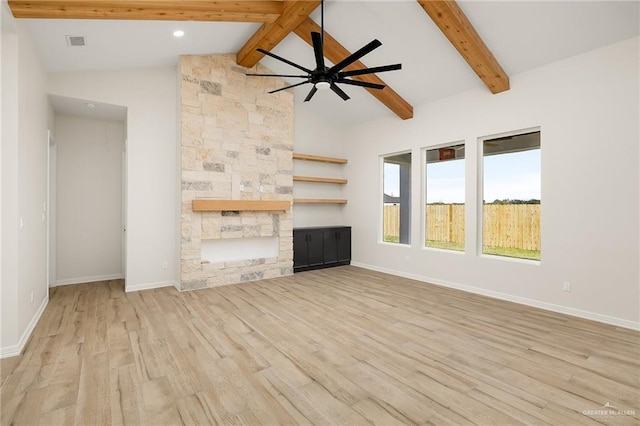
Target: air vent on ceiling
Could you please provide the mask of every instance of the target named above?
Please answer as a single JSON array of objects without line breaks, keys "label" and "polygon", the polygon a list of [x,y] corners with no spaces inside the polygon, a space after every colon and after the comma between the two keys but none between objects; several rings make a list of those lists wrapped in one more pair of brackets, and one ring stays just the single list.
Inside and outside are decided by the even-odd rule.
[{"label": "air vent on ceiling", "polygon": [[85,46],[85,38],[82,36],[71,36],[67,35],[66,38],[68,47],[69,46],[76,47],[80,47]]}]

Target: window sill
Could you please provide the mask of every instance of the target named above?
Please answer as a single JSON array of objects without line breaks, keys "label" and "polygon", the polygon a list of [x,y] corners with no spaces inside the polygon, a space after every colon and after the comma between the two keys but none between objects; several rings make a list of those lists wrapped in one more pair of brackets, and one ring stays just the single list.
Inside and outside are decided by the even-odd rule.
[{"label": "window sill", "polygon": [[411,248],[412,246],[411,244],[401,243],[397,243],[381,241],[379,239],[378,243],[382,245],[390,246],[394,247]]},{"label": "window sill", "polygon": [[444,249],[431,247],[423,246],[422,248],[424,251],[431,252],[443,253],[459,255],[465,255],[467,251],[452,250],[448,249]]},{"label": "window sill", "polygon": [[524,259],[504,256],[485,254],[479,254],[479,258],[484,258],[496,260],[513,262],[518,263],[536,266],[540,266],[541,262],[540,260]]}]

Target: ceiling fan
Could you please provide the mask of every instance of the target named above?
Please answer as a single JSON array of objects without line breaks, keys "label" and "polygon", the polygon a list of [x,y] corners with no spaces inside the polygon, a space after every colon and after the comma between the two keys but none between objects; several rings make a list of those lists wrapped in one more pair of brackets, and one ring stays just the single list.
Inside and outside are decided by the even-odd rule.
[{"label": "ceiling fan", "polygon": [[304,101],[310,101],[317,91],[330,89],[345,101],[351,99],[337,84],[344,84],[382,90],[386,85],[350,79],[348,77],[402,69],[402,64],[397,64],[346,71],[341,71],[383,44],[375,39],[360,49],[330,68],[325,65],[324,58],[324,0],[321,0],[321,33],[311,32],[314,53],[316,61],[316,68],[311,70],[272,53],[260,48],[257,51],[294,67],[306,73],[306,75],[260,74],[248,73],[247,76],[277,77],[290,78],[301,78],[305,81],[274,90],[269,92],[270,94],[309,83],[314,85]]}]

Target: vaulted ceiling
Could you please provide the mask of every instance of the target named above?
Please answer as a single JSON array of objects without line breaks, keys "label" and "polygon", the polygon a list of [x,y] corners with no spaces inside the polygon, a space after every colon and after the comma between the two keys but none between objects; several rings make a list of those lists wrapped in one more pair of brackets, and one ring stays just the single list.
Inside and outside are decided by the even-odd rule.
[{"label": "vaulted ceiling", "polygon": [[[387,83],[384,90],[368,90],[350,87],[351,100],[345,103],[329,92],[304,105],[340,125],[393,114],[405,120],[414,116],[412,106],[475,87],[486,87],[488,96],[510,90],[509,73],[518,73],[639,34],[638,2],[526,2],[468,2],[415,0],[397,1],[363,1],[327,0],[325,7],[325,55],[328,62],[335,63],[374,38],[378,38],[384,45],[350,67],[354,69],[391,63],[403,63],[403,70],[384,74],[355,77],[366,81]],[[26,20],[49,71],[169,65],[180,54],[237,53],[237,63],[250,68],[259,61],[278,73],[292,73],[290,67],[255,51],[261,48],[312,68],[314,62],[309,32],[319,30],[319,0],[252,1],[222,0],[8,0],[14,16]],[[82,49],[66,47],[65,35],[85,36],[88,44]],[[170,33],[179,27],[187,33],[184,39],[174,40]],[[298,101],[306,95],[308,87],[295,94]]]}]

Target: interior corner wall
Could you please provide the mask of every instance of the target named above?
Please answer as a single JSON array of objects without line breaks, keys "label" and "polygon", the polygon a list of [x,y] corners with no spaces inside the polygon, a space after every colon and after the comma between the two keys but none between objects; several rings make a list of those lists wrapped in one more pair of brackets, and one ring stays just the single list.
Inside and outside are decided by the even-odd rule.
[{"label": "interior corner wall", "polygon": [[125,139],[124,123],[64,115],[56,115],[57,170],[57,249],[56,284],[71,284],[123,278],[122,260],[122,156]]},{"label": "interior corner wall", "polygon": [[[177,77],[175,67],[161,68],[148,68],[50,73],[48,81],[49,93],[57,95],[117,105],[126,106],[128,113],[127,119],[126,208],[126,292],[148,288],[175,285],[178,267],[175,241],[176,225],[175,210],[176,194],[176,108],[177,97],[175,81]],[[162,267],[166,261],[167,269]]]},{"label": "interior corner wall", "polygon": [[2,7],[1,58],[1,98],[2,106],[1,115],[2,160],[1,167],[2,185],[1,189],[2,203],[1,241],[2,249],[2,275],[0,281],[1,324],[0,345],[3,355],[7,348],[16,346],[20,335],[18,325],[17,315],[18,285],[18,255],[17,251],[18,241],[18,126],[18,36],[14,29],[5,21],[7,12],[3,3]]},{"label": "interior corner wall", "polygon": [[5,2],[2,6],[2,205],[2,271],[1,294],[2,303],[0,357],[18,355],[36,324],[48,301],[46,247],[47,239],[45,205],[47,198],[47,161],[48,143],[47,132],[50,107],[45,90],[46,76],[30,36],[22,24],[13,20]]},{"label": "interior corner wall", "polygon": [[[352,127],[343,134],[349,162],[347,191],[349,202],[345,209],[346,222],[353,225],[353,264],[605,322],[631,328],[640,328],[639,217],[639,41],[637,37],[511,77],[511,90],[495,95],[481,88],[417,107],[414,119],[407,121],[390,118]],[[479,201],[475,189],[479,187],[479,137],[540,126],[541,130],[541,181],[542,185],[541,226],[542,257],[539,264],[478,254]],[[422,165],[416,160],[413,167],[412,216],[412,246],[403,246],[380,242],[381,220],[380,155],[411,149],[414,159],[422,158],[421,148],[459,140],[466,140],[466,204],[467,252],[463,254],[423,248],[422,185]],[[572,292],[562,292],[562,281],[571,282]]]},{"label": "interior corner wall", "polygon": [[[342,139],[342,129],[331,122],[313,114],[309,104],[303,102],[306,93],[302,94],[296,93],[294,100],[295,109],[294,128],[294,151],[298,153],[343,158],[346,152]],[[294,204],[293,209],[294,227],[350,225],[344,222],[345,205],[319,204]],[[342,199],[346,198],[345,189],[348,185],[301,182],[294,182],[293,198],[313,198]],[[335,178],[345,178],[349,164],[345,165],[315,162],[300,160],[294,160],[293,167],[294,175],[305,176]]]}]

